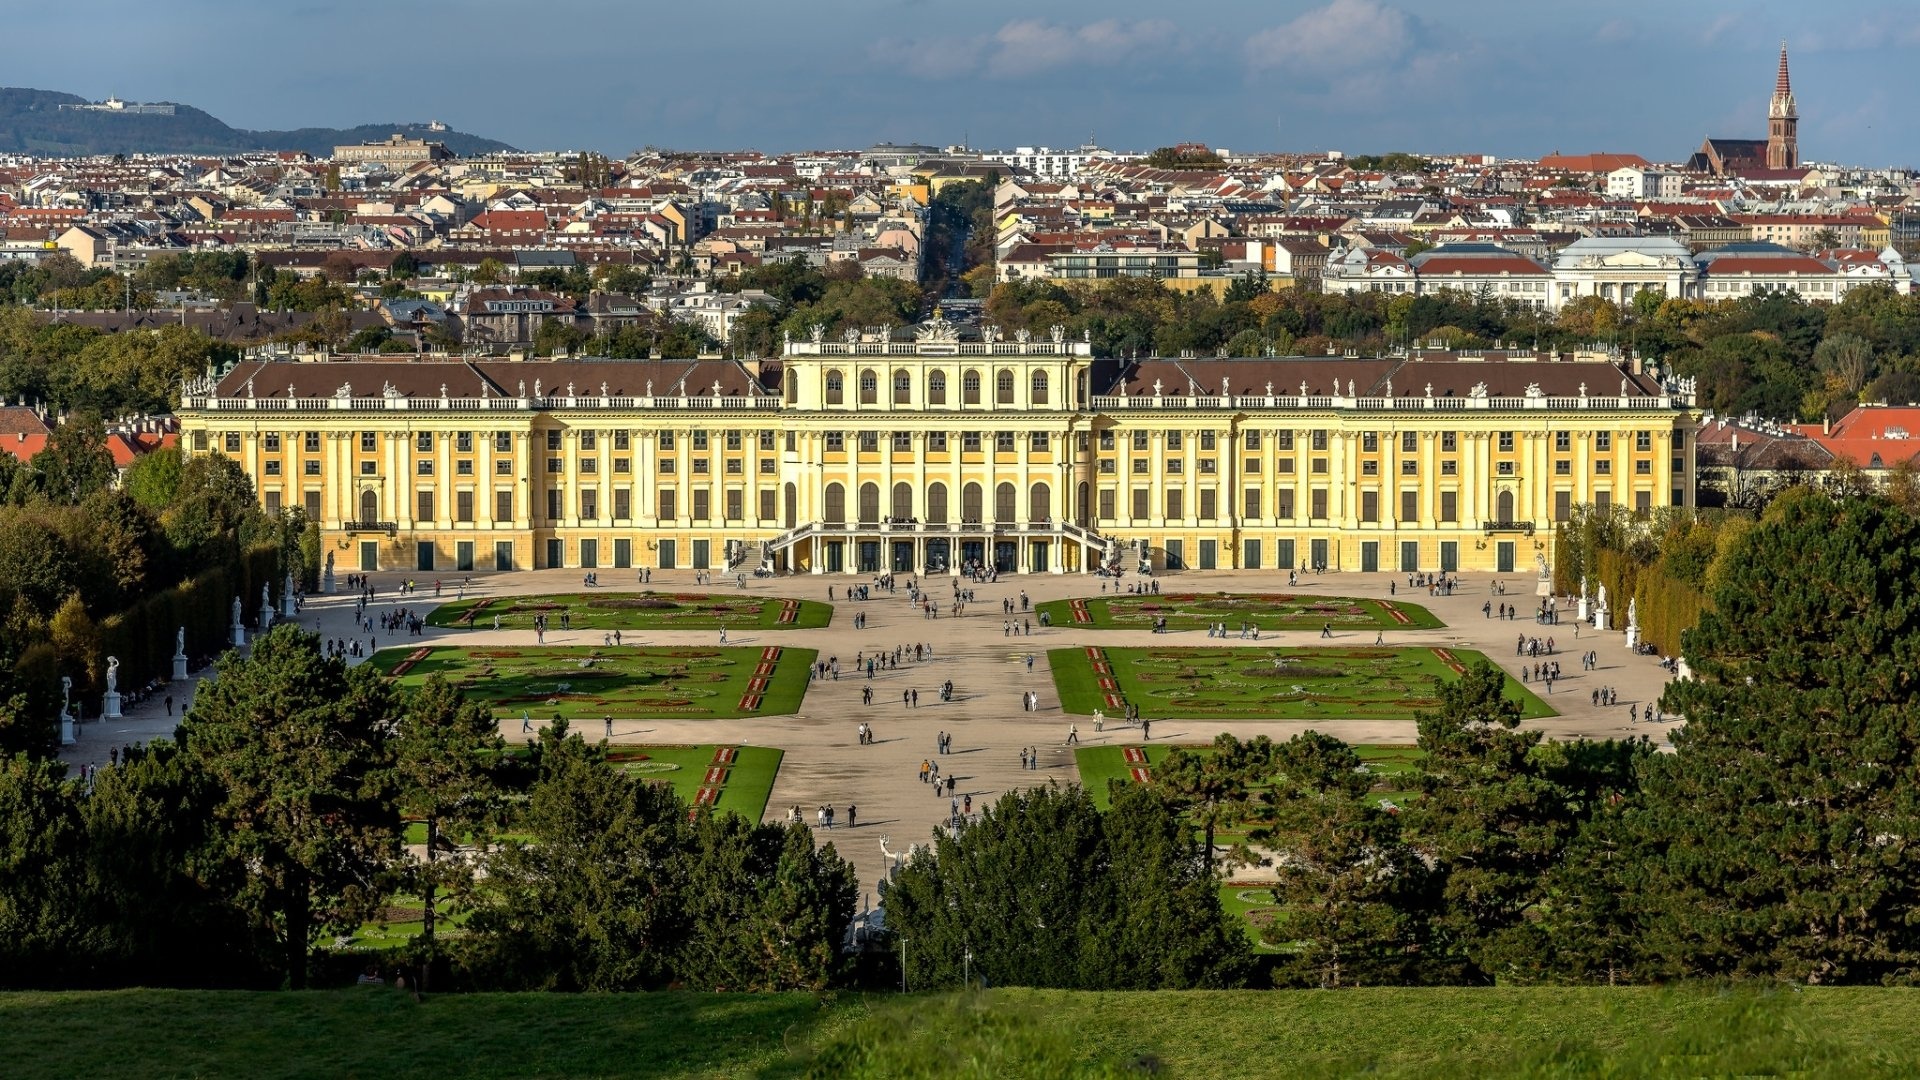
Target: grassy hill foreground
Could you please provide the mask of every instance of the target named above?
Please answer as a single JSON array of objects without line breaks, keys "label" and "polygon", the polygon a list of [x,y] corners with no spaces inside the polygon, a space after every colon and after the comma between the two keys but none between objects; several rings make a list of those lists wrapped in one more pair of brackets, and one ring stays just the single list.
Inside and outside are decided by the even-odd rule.
[{"label": "grassy hill foreground", "polygon": [[300,993],[137,991],[0,994],[0,1036],[6,1076],[277,1077],[547,1077],[628,1076],[667,1080],[718,1077],[1205,1077],[1369,1077],[1905,1076],[1920,1073],[1920,991],[1863,988],[1757,991],[1574,988],[1384,989],[1311,992],[1086,993],[1008,990],[959,995],[490,994],[434,996],[420,1003],[388,987]]}]

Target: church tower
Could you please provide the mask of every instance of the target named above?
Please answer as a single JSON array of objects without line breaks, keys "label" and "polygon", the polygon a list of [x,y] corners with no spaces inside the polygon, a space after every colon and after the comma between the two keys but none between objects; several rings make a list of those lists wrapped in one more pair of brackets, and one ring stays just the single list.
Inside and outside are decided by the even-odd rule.
[{"label": "church tower", "polygon": [[1785,41],[1781,48],[1775,89],[1770,102],[1766,163],[1767,168],[1773,170],[1796,169],[1799,164],[1797,141],[1797,108],[1790,84],[1787,49]]}]

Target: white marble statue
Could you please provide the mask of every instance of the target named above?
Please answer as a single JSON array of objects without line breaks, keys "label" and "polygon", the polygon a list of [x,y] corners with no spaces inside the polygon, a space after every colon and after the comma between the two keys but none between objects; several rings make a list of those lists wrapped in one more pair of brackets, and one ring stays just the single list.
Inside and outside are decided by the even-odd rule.
[{"label": "white marble statue", "polygon": [[62,676],[61,681],[63,697],[62,713],[66,712],[70,701],[73,679],[69,676]]},{"label": "white marble statue", "polygon": [[1627,620],[1628,627],[1638,628],[1637,615],[1637,598],[1630,599]]},{"label": "white marble statue", "polygon": [[231,623],[236,627],[242,625],[242,602],[237,595],[231,600]]},{"label": "white marble statue", "polygon": [[118,657],[108,656],[105,677],[106,689],[109,694],[116,692],[117,688],[117,673],[119,665]]},{"label": "white marble statue", "polygon": [[176,639],[176,655],[185,655],[185,635],[184,626],[177,628]]}]

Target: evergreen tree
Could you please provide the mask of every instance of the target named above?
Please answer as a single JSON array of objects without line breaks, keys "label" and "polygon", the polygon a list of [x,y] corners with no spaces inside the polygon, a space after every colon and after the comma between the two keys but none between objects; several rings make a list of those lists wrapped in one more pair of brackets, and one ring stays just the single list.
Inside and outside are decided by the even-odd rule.
[{"label": "evergreen tree", "polygon": [[667,787],[629,781],[605,761],[603,751],[587,744],[562,721],[544,730],[536,747],[538,773],[518,822],[530,839],[505,843],[487,860],[487,886],[468,926],[474,967],[489,984],[502,988],[608,991],[664,986],[674,973],[674,959],[685,938],[685,807]]},{"label": "evergreen tree", "polygon": [[1278,747],[1274,828],[1263,837],[1273,850],[1279,879],[1273,894],[1284,914],[1264,931],[1265,940],[1288,950],[1274,977],[1280,984],[1334,988],[1364,985],[1394,985],[1423,981],[1429,964],[1429,915],[1434,902],[1432,874],[1401,836],[1399,820],[1367,797],[1373,782],[1350,747],[1329,736],[1310,731]]},{"label": "evergreen tree", "polygon": [[0,986],[49,986],[70,978],[85,932],[79,918],[84,881],[83,846],[79,801],[61,763],[16,755],[0,758]]},{"label": "evergreen tree", "polygon": [[1566,794],[1546,776],[1533,755],[1541,733],[1518,730],[1520,705],[1504,696],[1505,674],[1481,660],[1456,679],[1438,682],[1439,708],[1418,715],[1419,744],[1426,756],[1418,780],[1419,796],[1405,815],[1407,836],[1432,861],[1441,876],[1443,908],[1436,922],[1442,945],[1466,961],[1468,978],[1484,980],[1506,974],[1530,949],[1509,939],[1537,900],[1543,875],[1555,862],[1575,829],[1575,816]]},{"label": "evergreen tree", "polygon": [[[1262,812],[1274,761],[1274,743],[1265,735],[1243,742],[1228,732],[1219,734],[1208,753],[1176,747],[1152,773],[1152,786],[1203,830],[1205,859],[1209,868],[1213,867],[1216,835],[1222,829],[1231,829]],[[1243,843],[1229,852],[1230,861],[1251,862],[1254,858]]]},{"label": "evergreen tree", "polygon": [[484,846],[501,804],[494,774],[505,746],[489,710],[464,698],[438,674],[430,676],[407,702],[395,742],[399,808],[403,815],[423,821],[426,831],[425,851],[420,861],[407,860],[403,876],[423,902],[422,940],[429,955],[434,955],[438,896],[443,889],[463,894],[473,878],[467,862],[443,857],[457,852],[460,841]]},{"label": "evergreen tree", "polygon": [[1120,989],[1202,988],[1217,989],[1242,985],[1251,966],[1247,935],[1239,920],[1225,911],[1206,849],[1195,842],[1192,827],[1170,802],[1145,785],[1121,785],[1114,790],[1111,810],[1101,816],[1111,890],[1106,914],[1091,925],[1091,939],[1082,960],[1093,966],[1084,976],[1085,984]]},{"label": "evergreen tree", "polygon": [[202,684],[182,733],[187,752],[220,789],[216,815],[225,830],[226,856],[245,871],[239,901],[281,943],[285,973],[293,989],[306,986],[309,949],[322,931],[351,932],[385,899],[379,882],[393,856],[399,826],[393,799],[390,734],[400,711],[385,681],[368,665],[349,669],[341,659],[323,657],[318,636],[283,625],[258,638],[247,658],[231,651],[221,660],[216,678]]},{"label": "evergreen tree", "polygon": [[1676,753],[1646,763],[1642,796],[1626,815],[1649,858],[1641,927],[1652,975],[1768,976],[1810,983],[1909,981],[1920,967],[1920,937],[1912,913],[1920,908],[1920,864],[1911,846],[1920,833],[1920,787],[1913,782],[1920,741],[1912,704],[1920,648],[1920,521],[1881,496],[1839,496],[1798,488],[1778,498],[1717,564],[1711,585],[1712,606],[1683,643],[1696,679],[1670,685],[1663,706],[1689,721],[1673,738]]},{"label": "evergreen tree", "polygon": [[816,848],[811,832],[804,825],[753,824],[737,814],[702,813],[694,826],[686,866],[686,896],[691,934],[677,961],[684,980],[694,988],[757,991],[827,988],[838,981],[846,966],[840,948],[854,913],[858,886],[851,867],[828,845]]}]

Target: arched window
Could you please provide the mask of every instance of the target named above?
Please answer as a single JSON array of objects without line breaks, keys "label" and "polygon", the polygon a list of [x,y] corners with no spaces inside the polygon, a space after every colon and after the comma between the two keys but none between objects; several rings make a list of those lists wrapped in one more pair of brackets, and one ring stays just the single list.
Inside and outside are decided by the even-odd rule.
[{"label": "arched window", "polygon": [[983,492],[980,484],[969,482],[963,488],[962,522],[966,524],[978,524],[982,523],[983,504]]},{"label": "arched window", "polygon": [[862,485],[859,492],[860,524],[878,524],[880,516],[880,495],[878,485],[871,482]]},{"label": "arched window", "polygon": [[1031,396],[1030,400],[1032,404],[1048,404],[1049,381],[1047,374],[1043,371],[1034,371],[1031,376]]},{"label": "arched window", "polygon": [[784,527],[790,529],[797,526],[797,486],[792,483],[786,483],[784,491]]},{"label": "arched window", "polygon": [[942,371],[934,371],[928,377],[928,404],[937,405],[946,405],[947,383],[946,374]]},{"label": "arched window", "polygon": [[911,400],[911,376],[906,370],[896,370],[893,376],[893,403],[897,405],[909,404]]},{"label": "arched window", "polygon": [[1050,488],[1044,483],[1034,483],[1030,490],[1028,522],[1035,524],[1045,523],[1051,520],[1051,511]]},{"label": "arched window", "polygon": [[792,376],[792,372],[783,372],[784,393],[785,403],[790,405],[797,404],[797,382]]},{"label": "arched window", "polygon": [[962,403],[966,405],[977,405],[981,403],[981,373],[976,370],[968,370],[963,374]]},{"label": "arched window", "polygon": [[826,378],[826,404],[831,405],[844,404],[844,376],[839,370],[828,371]]},{"label": "arched window", "polygon": [[377,490],[364,490],[360,497],[360,518],[363,523],[379,521],[379,500]]},{"label": "arched window", "polygon": [[1003,369],[996,375],[996,404],[1011,405],[1014,400],[1014,376],[1012,371],[1008,369]]},{"label": "arched window", "polygon": [[1499,493],[1497,500],[1497,520],[1501,523],[1506,523],[1514,521],[1514,493],[1509,490],[1504,490]]},{"label": "arched window", "polygon": [[844,487],[838,483],[829,483],[824,491],[823,520],[830,525],[844,525],[846,518],[845,495]]},{"label": "arched window", "polygon": [[1012,483],[1002,482],[996,486],[996,506],[995,519],[997,523],[1008,524],[1015,522],[1016,500],[1017,496],[1016,489]]},{"label": "arched window", "polygon": [[1089,526],[1089,514],[1090,488],[1086,482],[1081,482],[1078,488],[1078,494],[1074,511],[1074,516],[1077,524],[1084,528]]},{"label": "arched window", "polygon": [[877,404],[877,373],[871,369],[863,369],[859,375],[859,403],[864,404]]},{"label": "arched window", "polygon": [[936,524],[946,524],[948,511],[947,504],[947,489],[943,483],[935,482],[928,487],[926,498],[926,521]]},{"label": "arched window", "polygon": [[891,516],[897,521],[904,521],[913,518],[912,495],[912,489],[910,485],[904,482],[899,482],[892,487],[891,510]]},{"label": "arched window", "polygon": [[1076,378],[1077,406],[1084,409],[1088,403],[1088,383],[1089,377],[1087,371],[1081,371]]}]

